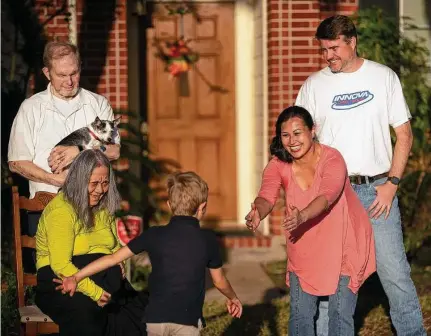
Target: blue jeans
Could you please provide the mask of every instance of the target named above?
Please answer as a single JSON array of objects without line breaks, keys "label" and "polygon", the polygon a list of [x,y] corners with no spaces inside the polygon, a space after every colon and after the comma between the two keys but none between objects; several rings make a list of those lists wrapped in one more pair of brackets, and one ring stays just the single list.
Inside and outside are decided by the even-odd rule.
[{"label": "blue jeans", "polygon": [[[304,292],[301,288],[298,277],[293,273],[289,272],[290,284],[290,303],[289,336],[310,336],[315,335],[314,318],[317,311],[317,304],[319,297]],[[340,276],[338,287],[336,293],[329,296],[329,332],[331,336],[354,336],[354,322],[353,317],[357,300],[357,296],[347,287],[350,279],[348,276]]]},{"label": "blue jeans", "polygon": [[[389,216],[386,220],[383,215],[376,219],[371,219],[375,240],[377,268],[377,273],[387,296],[389,302],[391,319],[398,336],[425,336],[426,332],[424,328],[422,314],[416,290],[410,275],[411,270],[407,260],[403,243],[403,238],[400,213],[397,196],[393,201]],[[375,186],[380,185],[386,182],[386,178],[382,178],[370,184],[352,185],[361,202],[366,209],[371,205],[376,196]],[[319,307],[319,315],[316,325],[318,336],[328,336],[328,305],[327,301],[321,301]]]}]

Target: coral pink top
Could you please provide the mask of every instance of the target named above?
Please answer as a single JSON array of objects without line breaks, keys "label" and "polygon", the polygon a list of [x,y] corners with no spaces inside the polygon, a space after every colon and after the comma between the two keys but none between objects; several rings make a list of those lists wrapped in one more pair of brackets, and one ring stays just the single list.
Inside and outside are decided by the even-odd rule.
[{"label": "coral pink top", "polygon": [[[264,171],[262,185],[258,196],[263,198],[274,205],[279,195],[280,186],[284,188],[286,204],[291,204],[302,210],[317,197],[323,195],[329,203],[329,209],[319,216],[304,223],[290,237],[290,233],[286,230],[287,253],[288,259],[287,269],[298,276],[302,290],[312,295],[321,296],[331,295],[335,293],[338,286],[340,274],[350,276],[349,287],[355,294],[366,278],[376,270],[375,251],[372,227],[367,213],[350,184],[344,159],[338,151],[330,147],[321,145],[322,149],[321,156],[316,168],[313,184],[304,192],[296,182],[292,169],[292,165],[275,158],[270,161]],[[288,273],[285,281],[289,285]]]}]

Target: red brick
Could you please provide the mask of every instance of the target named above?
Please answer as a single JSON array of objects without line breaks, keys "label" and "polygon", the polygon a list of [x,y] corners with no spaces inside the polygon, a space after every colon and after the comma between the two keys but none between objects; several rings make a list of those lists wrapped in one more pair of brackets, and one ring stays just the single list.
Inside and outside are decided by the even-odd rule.
[{"label": "red brick", "polygon": [[279,19],[280,17],[279,12],[270,12],[268,15],[268,21],[276,19]]},{"label": "red brick", "polygon": [[293,38],[294,37],[314,37],[315,35],[315,31],[313,30],[294,30],[291,33]]},{"label": "red brick", "polygon": [[339,5],[337,9],[337,12],[342,12],[353,13],[357,11],[357,6],[347,5]]},{"label": "red brick", "polygon": [[268,43],[268,47],[279,47],[280,43],[279,41],[276,41],[272,40],[274,41],[269,41]]},{"label": "red brick", "polygon": [[268,34],[268,38],[271,39],[278,38],[280,34],[279,33],[278,31],[270,31]]},{"label": "red brick", "polygon": [[309,66],[311,67],[303,66],[293,66],[293,72],[306,72],[310,73],[315,72],[318,68],[318,66]]},{"label": "red brick", "polygon": [[[303,12],[299,13],[292,13],[292,18],[297,19],[315,19],[319,18],[319,13],[317,12]],[[288,18],[288,16],[287,14],[283,14],[283,18]]]},{"label": "red brick", "polygon": [[302,85],[302,83],[300,84],[294,84],[293,87],[294,92],[297,94],[297,93],[300,89]]},{"label": "red brick", "polygon": [[319,2],[317,1],[318,2],[314,2],[312,5],[312,9],[315,10],[320,10],[320,6],[321,6]]},{"label": "red brick", "polygon": [[302,10],[306,10],[310,9],[310,3],[306,4],[297,4],[293,3],[292,5],[292,9],[293,11]]},{"label": "red brick", "polygon": [[303,21],[299,22],[296,21],[292,22],[291,23],[291,27],[294,28],[306,28],[310,27],[310,22],[308,21]]},{"label": "red brick", "polygon": [[306,49],[300,48],[302,49],[297,48],[295,49],[293,49],[292,52],[293,55],[314,55],[318,54],[317,50],[312,49],[310,48]]},{"label": "red brick", "polygon": [[228,238],[226,239],[225,237],[224,242],[224,243],[227,248],[231,248],[235,246],[235,240],[231,238],[230,239]]},{"label": "red brick", "polygon": [[309,39],[305,39],[307,40],[292,40],[292,45],[295,46],[309,46],[310,44],[310,43]]},{"label": "red brick", "polygon": [[275,235],[281,235],[282,231],[279,227],[276,227],[272,226],[271,229],[271,233]]},{"label": "red brick", "polygon": [[279,10],[279,6],[278,2],[274,2],[270,3],[269,1],[267,8],[268,11],[277,11]]},{"label": "red brick", "polygon": [[271,47],[271,49],[268,45],[268,47],[269,51],[268,49],[269,59],[272,56],[276,56],[280,55],[280,50],[279,50],[275,47]]},{"label": "red brick", "polygon": [[269,28],[270,32],[271,30],[279,28],[280,26],[279,22],[270,22],[269,24]]},{"label": "red brick", "polygon": [[278,82],[280,78],[278,74],[270,76],[269,77],[269,82],[278,83]]},{"label": "red brick", "polygon": [[256,243],[257,247],[262,247],[264,245],[263,242],[263,238],[265,237],[256,237]]}]

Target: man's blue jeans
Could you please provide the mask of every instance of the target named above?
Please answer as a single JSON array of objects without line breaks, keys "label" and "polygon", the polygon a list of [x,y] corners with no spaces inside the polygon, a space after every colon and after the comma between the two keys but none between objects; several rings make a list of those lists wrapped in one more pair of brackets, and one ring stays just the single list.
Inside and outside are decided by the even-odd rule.
[{"label": "man's blue jeans", "polygon": [[[317,304],[319,297],[307,293],[303,291],[300,285],[298,277],[293,273],[289,272],[290,288],[290,303],[289,336],[311,336],[315,335],[314,318],[317,312]],[[336,293],[329,296],[329,334],[332,336],[354,336],[354,321],[353,317],[357,301],[357,295],[352,292],[348,287],[350,277],[341,275]]]},{"label": "man's blue jeans", "polygon": [[[401,220],[397,197],[395,197],[388,218],[384,219],[384,214],[377,219],[371,219],[375,240],[377,267],[377,272],[389,302],[391,319],[398,336],[425,336],[426,332],[424,328],[422,314],[416,290],[410,275],[411,270],[407,260],[403,243],[403,237],[401,224]],[[372,184],[352,185],[360,200],[366,209],[371,205],[377,195],[375,186],[380,185],[386,182],[386,177],[373,182]],[[316,324],[317,332],[317,336],[328,336],[328,301],[322,300],[319,305],[319,316]]]}]

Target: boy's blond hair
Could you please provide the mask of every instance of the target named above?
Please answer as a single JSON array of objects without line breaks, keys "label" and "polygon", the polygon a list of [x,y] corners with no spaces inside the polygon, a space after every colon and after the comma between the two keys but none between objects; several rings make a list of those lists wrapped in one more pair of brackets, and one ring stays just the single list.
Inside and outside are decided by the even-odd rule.
[{"label": "boy's blond hair", "polygon": [[208,186],[206,182],[194,172],[179,172],[169,176],[167,181],[169,202],[171,210],[173,215],[184,215],[191,216],[195,215],[198,209],[199,205],[207,201],[208,195]]}]

